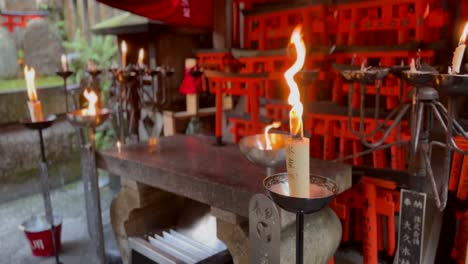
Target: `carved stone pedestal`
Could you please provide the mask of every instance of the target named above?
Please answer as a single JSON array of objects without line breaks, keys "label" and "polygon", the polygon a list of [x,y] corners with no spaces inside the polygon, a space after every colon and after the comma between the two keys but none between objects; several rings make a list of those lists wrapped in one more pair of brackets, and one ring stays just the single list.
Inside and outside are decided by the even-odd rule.
[{"label": "carved stone pedestal", "polygon": [[122,189],[117,197],[112,201],[110,213],[111,215],[111,222],[114,234],[121,253],[122,259],[124,263],[130,263],[130,252],[128,244],[128,237],[143,235],[150,231],[172,226],[177,221],[178,213],[178,209],[182,203],[182,199],[172,194],[129,180],[122,181]]}]

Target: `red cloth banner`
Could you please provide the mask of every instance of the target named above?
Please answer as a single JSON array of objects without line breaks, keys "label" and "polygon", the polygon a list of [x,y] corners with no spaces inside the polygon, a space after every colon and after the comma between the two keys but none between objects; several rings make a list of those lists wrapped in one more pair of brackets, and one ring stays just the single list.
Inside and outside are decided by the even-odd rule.
[{"label": "red cloth banner", "polygon": [[176,26],[196,28],[206,28],[211,29],[213,26],[213,0],[134,0],[130,1],[126,0],[98,0],[98,1],[107,5],[133,13],[154,20],[163,22],[171,26]]}]

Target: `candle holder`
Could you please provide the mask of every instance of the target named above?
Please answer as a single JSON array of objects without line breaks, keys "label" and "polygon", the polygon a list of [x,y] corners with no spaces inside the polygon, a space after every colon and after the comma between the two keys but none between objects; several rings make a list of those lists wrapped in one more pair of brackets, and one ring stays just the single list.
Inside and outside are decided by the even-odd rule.
[{"label": "candle holder", "polygon": [[[63,81],[64,84],[63,84],[65,99],[65,108],[67,114],[70,110],[68,104],[68,96],[67,79],[75,72],[69,71],[57,71],[56,74],[57,75],[61,77],[62,77]],[[77,104],[73,98],[73,100],[75,109],[77,108]]]},{"label": "candle holder", "polygon": [[263,182],[264,187],[266,190],[268,195],[273,201],[276,204],[283,209],[296,214],[296,264],[300,264],[304,263],[304,254],[303,250],[304,246],[304,215],[318,212],[328,205],[338,192],[338,188],[335,182],[328,178],[313,174],[310,174],[310,191],[308,197],[297,197],[290,194],[289,190],[288,177],[288,173],[280,173],[267,177]]},{"label": "candle holder", "polygon": [[101,214],[100,194],[97,169],[96,164],[96,150],[94,132],[95,134],[95,128],[108,119],[110,115],[110,111],[107,109],[100,109],[98,108],[95,115],[84,115],[84,109],[80,109],[69,113],[67,113],[67,118],[72,125],[78,128],[88,129],[88,133],[89,143],[84,143],[81,147],[82,170],[84,187],[85,199],[87,206],[88,226],[92,240],[96,249],[96,253],[100,263],[105,263],[106,257],[104,243],[104,238]]},{"label": "candle holder", "polygon": [[266,172],[267,176],[273,175],[275,168],[285,164],[286,160],[286,141],[291,137],[286,134],[272,133],[268,133],[269,137],[271,141],[271,149],[266,149],[266,139],[264,134],[260,134],[249,136],[243,137],[239,142],[239,147],[242,154],[251,162],[256,165],[266,168]]},{"label": "candle holder", "polygon": [[42,121],[33,122],[29,119],[25,119],[20,122],[27,128],[33,130],[38,131],[39,137],[41,158],[40,165],[40,171],[41,169],[40,178],[41,190],[43,198],[45,210],[46,218],[50,225],[51,226],[52,240],[54,251],[55,256],[55,260],[57,264],[61,263],[59,257],[58,247],[55,234],[55,228],[53,218],[53,212],[51,200],[50,195],[50,191],[48,170],[47,161],[45,153],[45,146],[43,136],[43,130],[51,127],[57,118],[55,115],[50,115]]},{"label": "candle holder", "polygon": [[101,70],[95,69],[91,70],[89,69],[85,71],[91,76],[92,80],[92,87],[95,92],[99,91],[99,76],[102,72]]},{"label": "candle holder", "polygon": [[[410,161],[408,170],[412,175],[423,177],[428,176],[435,199],[436,206],[442,211],[446,207],[451,158],[451,151],[456,151],[466,156],[467,152],[460,149],[453,138],[454,134],[468,139],[468,134],[455,118],[455,106],[456,96],[468,95],[468,75],[439,74],[437,70],[429,65],[421,63],[421,59],[417,58],[416,69],[411,70],[404,66],[394,66],[389,68],[391,73],[400,79],[400,92],[399,97],[400,105],[389,113],[383,122],[378,121],[378,106],[376,102],[376,116],[375,120],[376,128],[370,132],[364,130],[364,101],[365,89],[361,92],[360,113],[360,130],[356,131],[352,129],[351,120],[353,114],[351,98],[353,94],[353,83],[358,82],[363,86],[374,83],[371,74],[363,75],[357,73],[357,68],[343,67],[336,67],[340,72],[341,76],[350,84],[348,107],[349,126],[352,133],[360,138],[363,145],[373,150],[378,150],[397,145],[410,145]],[[440,189],[437,185],[431,164],[432,149],[436,146],[444,148],[445,152],[443,158],[444,162],[443,167],[444,169]],[[410,113],[409,118],[411,137],[409,141],[401,141],[400,137],[401,131],[401,124],[407,113]],[[436,122],[445,130],[445,142],[431,140],[430,134]],[[403,90],[403,81],[414,87],[410,92],[412,102],[405,102],[401,101]],[[396,142],[384,144],[390,133],[398,125],[398,138]],[[439,100],[439,93],[448,96],[448,109]],[[366,140],[375,136],[378,132],[384,135],[379,140],[371,143]],[[410,187],[418,191],[423,191],[424,185],[420,182]],[[353,158],[362,154],[359,153],[352,155]]]}]

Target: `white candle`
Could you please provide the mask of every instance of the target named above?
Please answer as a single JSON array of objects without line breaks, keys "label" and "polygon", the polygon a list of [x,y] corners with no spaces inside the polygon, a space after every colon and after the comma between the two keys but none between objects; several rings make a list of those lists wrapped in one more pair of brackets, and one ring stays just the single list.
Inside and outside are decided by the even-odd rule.
[{"label": "white candle", "polygon": [[410,68],[410,72],[414,73],[415,72],[417,71],[415,64],[415,60],[413,59],[411,59]]},{"label": "white candle", "polygon": [[468,22],[465,26],[464,30],[460,38],[459,44],[454,53],[454,55],[452,61],[452,74],[458,74],[460,71],[461,64],[462,62],[466,47],[465,43],[467,34],[468,32]]},{"label": "white candle", "polygon": [[29,99],[27,103],[31,119],[32,122],[36,122],[44,120],[43,119],[42,107],[40,101],[38,100],[36,91],[34,83],[35,77],[35,72],[34,68],[26,66],[25,65],[24,72],[26,81],[28,97]]},{"label": "white candle", "polygon": [[300,197],[309,197],[310,184],[309,167],[310,160],[309,145],[309,139],[304,137],[298,139],[294,138],[290,138],[286,143],[286,153],[287,167],[289,187],[291,196]]},{"label": "white candle", "polygon": [[116,144],[118,151],[119,155],[121,152],[121,142],[119,141],[118,140]]},{"label": "white candle", "polygon": [[142,48],[140,48],[138,55],[138,65],[141,67],[145,66],[144,65],[144,49]]},{"label": "white candle", "polygon": [[63,72],[67,72],[68,71],[67,62],[67,58],[65,54],[62,54],[61,56],[61,60],[62,70]]},{"label": "white candle", "polygon": [[309,197],[310,182],[309,167],[310,158],[309,151],[309,139],[303,137],[303,127],[302,122],[303,106],[300,100],[300,95],[299,88],[293,77],[302,69],[305,62],[306,51],[304,43],[301,36],[301,28],[297,26],[291,37],[291,43],[293,43],[296,49],[297,58],[294,64],[284,74],[285,79],[290,89],[290,93],[288,98],[288,102],[292,107],[289,116],[291,137],[286,143],[286,155],[288,179],[290,195],[296,197]]},{"label": "white candle", "polygon": [[125,68],[126,66],[126,62],[127,50],[127,46],[125,41],[122,41],[121,45],[121,49],[122,63],[122,68]]}]

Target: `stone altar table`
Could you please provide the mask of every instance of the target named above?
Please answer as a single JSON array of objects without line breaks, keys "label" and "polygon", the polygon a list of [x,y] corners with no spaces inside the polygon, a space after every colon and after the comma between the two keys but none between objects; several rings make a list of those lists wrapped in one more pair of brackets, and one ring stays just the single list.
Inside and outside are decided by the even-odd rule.
[{"label": "stone altar table", "polygon": [[[227,246],[235,263],[248,263],[249,240],[248,233],[249,200],[257,193],[264,193],[262,182],[265,177],[264,169],[253,165],[243,157],[237,145],[228,145],[221,147],[213,146],[211,138],[200,136],[190,136],[176,135],[159,139],[157,148],[144,144],[131,145],[123,147],[120,152],[115,148],[97,154],[97,166],[122,178],[122,189],[111,205],[111,223],[125,263],[129,261],[128,237],[142,235],[151,230],[166,227],[170,227],[176,223],[184,204],[183,199],[193,200],[211,207],[211,214],[216,217],[217,235]],[[332,255],[340,243],[341,235],[341,227],[338,217],[328,208],[306,218],[305,242],[309,242],[305,249],[306,254],[305,259],[328,247]],[[351,166],[316,160],[311,160],[311,171],[336,180],[341,192],[351,186]],[[294,230],[294,215],[280,209],[281,227],[281,263],[294,262],[295,243]],[[315,242],[314,237],[320,238]]]}]

